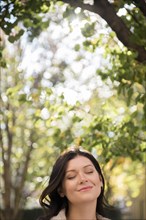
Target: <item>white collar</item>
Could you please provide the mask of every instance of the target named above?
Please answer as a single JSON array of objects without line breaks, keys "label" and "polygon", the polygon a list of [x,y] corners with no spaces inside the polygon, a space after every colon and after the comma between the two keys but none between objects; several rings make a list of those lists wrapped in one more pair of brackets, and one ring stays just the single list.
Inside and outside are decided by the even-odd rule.
[{"label": "white collar", "polygon": [[65,209],[63,209],[58,213],[59,214],[51,218],[51,220],[67,220],[66,217],[65,213]]},{"label": "white collar", "polygon": [[[51,218],[51,220],[68,220],[66,219],[65,210],[63,209],[58,213],[59,214]],[[104,217],[98,214],[97,215],[98,220],[111,220],[109,219]]]}]

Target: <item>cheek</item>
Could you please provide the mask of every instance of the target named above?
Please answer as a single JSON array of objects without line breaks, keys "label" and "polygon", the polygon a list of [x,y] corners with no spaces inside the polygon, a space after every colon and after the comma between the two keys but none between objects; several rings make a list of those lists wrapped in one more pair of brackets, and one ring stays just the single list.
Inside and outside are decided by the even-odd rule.
[{"label": "cheek", "polygon": [[73,187],[71,183],[69,182],[67,182],[65,181],[62,187],[64,195],[65,194],[66,195],[71,192]]},{"label": "cheek", "polygon": [[98,174],[94,177],[95,186],[96,185],[101,188],[103,184],[102,183],[102,182]]},{"label": "cheek", "polygon": [[77,184],[76,181],[77,180],[72,180],[70,181],[66,181],[63,186],[64,193],[67,197],[68,195],[71,196],[73,194],[76,189]]},{"label": "cheek", "polygon": [[101,193],[102,182],[99,177],[100,176],[96,176],[95,180],[94,178],[95,190],[95,194],[97,198],[99,197]]}]

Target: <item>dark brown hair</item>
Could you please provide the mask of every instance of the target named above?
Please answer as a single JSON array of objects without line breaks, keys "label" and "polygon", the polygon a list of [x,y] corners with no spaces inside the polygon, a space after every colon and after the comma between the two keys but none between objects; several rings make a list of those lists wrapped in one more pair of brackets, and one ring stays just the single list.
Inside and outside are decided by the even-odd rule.
[{"label": "dark brown hair", "polygon": [[101,192],[98,198],[97,199],[97,205],[96,210],[99,214],[103,215],[103,210],[106,203],[105,204],[104,194],[104,190],[105,184],[103,175],[100,167],[98,162],[90,152],[77,148],[73,148],[71,149],[66,151],[62,154],[60,156],[56,161],[53,167],[48,186],[45,188],[40,197],[40,204],[43,208],[45,210],[45,214],[44,217],[39,218],[39,220],[49,220],[54,216],[58,214],[60,210],[64,208],[67,214],[68,208],[68,201],[66,197],[61,197],[59,193],[59,189],[61,186],[64,178],[67,165],[70,160],[78,156],[78,155],[83,156],[89,159],[93,164],[95,168],[101,177],[101,178],[103,185]]}]

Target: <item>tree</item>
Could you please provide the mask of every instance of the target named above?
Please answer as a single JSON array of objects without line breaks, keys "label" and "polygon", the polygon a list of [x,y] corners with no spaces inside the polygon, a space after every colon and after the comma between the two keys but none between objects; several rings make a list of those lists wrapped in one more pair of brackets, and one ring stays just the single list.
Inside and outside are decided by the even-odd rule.
[{"label": "tree", "polygon": [[[141,19],[142,17],[144,21],[144,16],[146,16],[146,3],[141,1],[137,2],[138,1],[118,1],[120,2],[114,1],[114,2],[110,4],[108,0],[96,0],[92,5],[83,3],[84,2],[79,2],[64,0],[66,1],[62,1],[69,4],[74,7],[80,7],[84,10],[88,10],[95,13],[99,14],[107,23],[116,34],[116,35],[121,42],[128,48],[137,52],[139,54],[138,55],[137,59],[141,62],[142,62],[146,61],[146,57],[145,44],[141,45],[141,44],[138,45],[134,38],[138,34],[136,29],[136,26],[141,24],[138,22],[137,13],[141,13]],[[126,8],[126,4],[133,4],[133,6],[136,6],[136,10],[135,7],[131,10],[127,9],[127,11],[130,15],[132,17],[131,20],[135,20],[135,24],[133,34],[130,29],[130,28],[117,14],[118,10],[123,7],[124,8]]]},{"label": "tree", "polygon": [[[141,102],[143,106],[144,116],[142,120],[145,122],[146,110],[145,78],[146,66],[145,67],[146,55],[145,47],[146,43],[145,37],[146,29],[146,22],[145,18],[146,14],[146,3],[142,1],[132,1],[134,0],[122,1],[124,0],[110,2],[107,0],[95,1],[91,4],[87,4],[82,1],[71,1],[66,0],[62,1],[46,1],[42,2],[38,1],[2,1],[1,26],[2,30],[9,36],[9,40],[13,42],[18,39],[27,30],[31,38],[39,35],[42,30],[48,27],[51,20],[51,16],[46,16],[49,14],[51,15],[55,10],[59,12],[60,10],[64,11],[62,19],[66,18],[70,20],[78,16],[82,20],[86,19],[85,25],[81,30],[86,39],[82,45],[88,49],[91,48],[94,50],[102,44],[105,48],[105,52],[108,59],[112,66],[112,75],[111,72],[111,68],[106,67],[105,71],[99,71],[96,73],[101,75],[103,79],[110,78],[114,82],[118,82],[117,90],[125,96],[129,103],[131,99],[134,99],[136,104]],[[100,35],[100,40],[93,36],[96,31],[96,25],[98,22],[98,18],[96,21],[92,22],[87,11],[89,11],[99,15],[106,21],[108,25],[113,31],[109,31],[105,39],[104,33]],[[77,12],[75,10],[80,7],[81,11]],[[75,48],[79,50],[80,46],[79,44]],[[58,23],[58,17],[54,19]],[[123,44],[119,46],[119,40]]]},{"label": "tree", "polygon": [[[71,6],[75,8],[80,7],[81,9],[90,11],[100,15],[107,23],[116,34],[119,40],[129,49],[137,52],[137,59],[140,63],[146,61],[145,40],[145,29],[146,3],[142,1],[132,1],[134,0],[126,1],[114,1],[111,3],[107,0],[94,1],[93,3],[87,4],[82,1],[77,2],[73,0],[69,1],[70,0],[66,0],[62,1],[57,1],[60,2],[67,3]],[[20,31],[13,36],[12,29],[17,25],[19,21],[23,21],[24,26],[32,31],[34,28],[34,34],[38,34],[40,29],[40,24],[42,29],[43,28],[47,27],[49,23],[49,20],[44,22],[41,21],[41,16],[39,16],[39,13],[44,13],[48,12],[52,5],[55,1],[44,2],[34,1],[26,1],[28,2],[23,1],[19,2],[20,1],[5,1],[7,2],[2,1],[2,11],[1,20],[2,28],[6,34],[11,35],[10,41],[11,40],[18,38],[24,33],[24,29],[20,29]],[[125,9],[126,15],[121,17],[116,13],[121,9]],[[10,18],[10,14],[14,16],[14,22],[11,22]],[[137,39],[143,37],[140,43]]]},{"label": "tree", "polygon": [[[145,63],[145,39],[143,35],[145,28],[144,6],[140,2],[132,1],[114,1],[114,3],[108,3],[108,1],[94,1],[93,5],[84,4],[79,1],[68,1],[69,6],[66,1],[51,1],[47,2],[37,1],[2,1],[1,27],[7,36],[10,42],[15,43],[17,52],[13,57],[9,56],[12,47],[7,50],[7,46],[3,45],[2,61],[1,78],[3,80],[2,89],[2,107],[1,116],[2,122],[1,137],[2,143],[1,148],[4,170],[1,168],[3,175],[4,185],[3,197],[4,219],[17,219],[18,212],[29,194],[36,190],[39,184],[36,180],[38,174],[42,182],[42,180],[57,153],[68,145],[74,144],[78,145],[82,144],[88,150],[95,150],[98,154],[99,159],[101,163],[106,164],[110,163],[110,171],[121,161],[119,157],[130,158],[133,160],[144,162],[145,142],[145,116],[146,112],[145,91],[145,74],[146,70]],[[20,49],[19,40],[26,31],[32,40],[39,36],[43,30],[47,28],[51,22],[51,19],[58,23],[60,19],[68,20],[71,28],[71,22],[74,16],[86,21],[81,31],[84,36],[82,43],[74,45],[74,48],[77,53],[81,50],[87,50],[94,53],[96,49],[104,45],[104,53],[105,58],[108,62],[100,68],[97,69],[97,75],[101,77],[115,93],[111,98],[104,100],[106,104],[98,97],[98,93],[95,89],[93,97],[86,103],[82,104],[77,103],[74,107],[68,105],[57,93],[53,93],[54,90],[42,86],[45,69],[27,79],[25,71],[20,71],[18,67],[21,62],[23,53]],[[103,33],[96,37],[98,18],[92,21],[91,16],[86,10],[100,14],[115,32],[114,34],[109,28],[106,38]],[[59,81],[60,76],[62,83],[65,79],[59,74],[54,75],[51,71],[52,77],[49,79],[54,87]],[[66,62],[57,64],[58,72],[64,72],[67,67]],[[125,10],[125,15],[120,17],[116,14],[120,9]],[[120,114],[117,110],[119,106],[123,107],[125,112]],[[43,158],[49,153],[50,164]],[[51,18],[51,16],[56,10],[59,16]],[[33,188],[29,189],[32,182],[32,175],[34,183]],[[81,61],[82,57],[78,55],[77,60]],[[30,167],[39,167],[38,170],[34,170]],[[86,11],[75,10],[80,7]],[[120,45],[119,40],[126,46]],[[47,168],[42,170],[42,165]],[[45,111],[46,117],[42,116]],[[106,13],[108,8],[110,13]],[[18,182],[13,177],[17,177]],[[64,13],[58,13],[63,10]]]},{"label": "tree", "polygon": [[[26,205],[27,199],[33,192],[28,183],[33,182],[34,192],[37,187],[39,181],[36,181],[36,167],[40,168],[42,165],[36,160],[37,156],[37,153],[35,153],[36,148],[41,148],[38,151],[40,157],[47,153],[51,158],[48,163],[46,159],[44,166],[49,170],[54,157],[57,155],[57,148],[49,148],[48,145],[54,145],[56,135],[60,132],[58,128],[54,127],[50,128],[52,135],[48,140],[48,135],[46,135],[47,129],[44,119],[49,109],[49,114],[48,127],[54,119],[60,118],[60,113],[59,109],[61,104],[61,98],[57,98],[53,95],[53,91],[48,88],[44,89],[41,85],[41,76],[37,75],[34,77],[27,77],[25,73],[20,70],[19,65],[22,61],[23,53],[18,41],[14,46],[7,44],[7,40],[5,43],[4,57],[7,58],[7,68],[1,68],[1,79],[3,83],[1,85],[1,112],[0,110],[1,120],[0,137],[1,141],[0,150],[2,161],[0,172],[2,176],[1,184],[2,188],[1,195],[1,202],[2,213],[1,218],[7,220],[11,219],[14,220],[19,219],[21,215],[21,209]],[[45,176],[46,169],[39,172],[39,177]],[[34,164],[34,169],[30,169],[30,164]],[[43,93],[46,94],[44,98],[40,98]],[[33,158],[33,152],[36,156]],[[52,101],[49,100],[51,96]]]}]

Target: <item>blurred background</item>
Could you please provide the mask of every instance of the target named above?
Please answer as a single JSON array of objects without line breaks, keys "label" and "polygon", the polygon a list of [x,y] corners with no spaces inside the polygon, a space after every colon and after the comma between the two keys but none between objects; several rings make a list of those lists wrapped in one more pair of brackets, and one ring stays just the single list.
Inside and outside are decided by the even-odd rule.
[{"label": "blurred background", "polygon": [[0,134],[0,209],[1,213],[0,220],[35,220],[42,212],[38,200],[42,191],[47,185],[52,166],[59,154],[65,149],[73,145],[80,146],[90,151],[98,160],[102,168],[106,182],[106,198],[115,208],[107,214],[114,220],[142,220],[146,219],[145,163],[146,159],[146,91],[146,3],[142,1],[123,0],[117,1],[109,1],[105,0],[99,1],[53,1],[25,0],[21,1],[1,0],[1,34],[0,38],[1,44],[1,61],[0,86],[1,98],[0,103],[1,107],[0,114],[1,127]]}]

